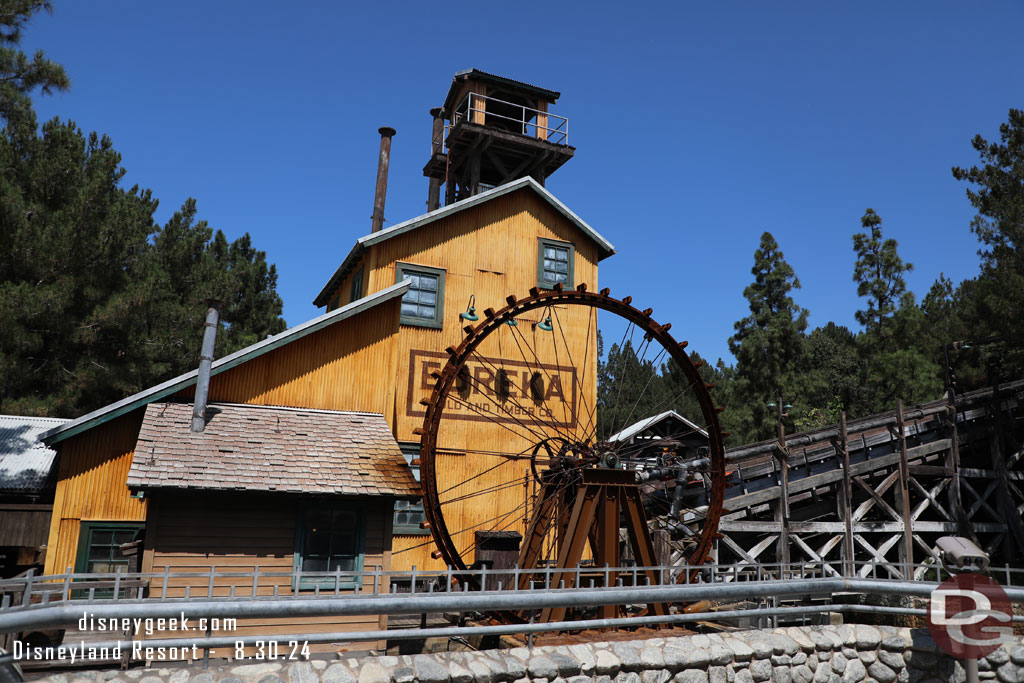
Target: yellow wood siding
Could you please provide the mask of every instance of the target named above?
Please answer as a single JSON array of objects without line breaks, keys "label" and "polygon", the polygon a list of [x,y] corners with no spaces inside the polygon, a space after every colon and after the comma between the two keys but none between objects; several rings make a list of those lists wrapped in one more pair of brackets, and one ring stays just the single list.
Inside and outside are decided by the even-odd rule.
[{"label": "yellow wood siding", "polygon": [[[209,399],[212,403],[223,402],[382,413],[388,418],[393,401],[391,383],[381,381],[393,372],[399,301],[395,299],[216,375],[211,380]],[[194,394],[194,386],[178,393],[178,399],[191,400]]]},{"label": "yellow wood siding", "polygon": [[81,521],[145,521],[147,505],[145,500],[133,498],[125,483],[131,463],[143,413],[140,409],[70,438],[61,444],[59,466],[45,567],[45,574],[60,573],[70,566],[74,569]]},{"label": "yellow wood siding", "polygon": [[[153,501],[148,532],[145,570],[155,572],[207,572],[211,571],[249,573],[249,578],[215,578],[213,597],[229,597],[233,592],[237,597],[252,596],[252,574],[254,566],[260,569],[257,594],[263,596],[292,594],[292,586],[289,575],[293,567],[297,518],[307,500],[285,495],[244,494],[211,491],[182,493],[159,493]],[[360,615],[349,617],[300,617],[239,620],[237,630],[214,632],[215,636],[336,632],[386,629],[387,616]],[[366,514],[364,569],[388,569],[390,565],[389,538],[391,530],[392,501],[388,498],[359,499],[349,498],[338,501],[360,507]],[[167,597],[185,597],[187,587],[191,597],[209,596],[209,578],[198,576],[167,579]],[[382,647],[382,643],[310,644],[310,650],[316,652]],[[163,596],[163,579],[151,581],[150,597]],[[365,590],[372,590],[373,579],[368,575],[364,581]],[[170,637],[176,634],[156,633],[149,638]]]},{"label": "yellow wood siding", "polygon": [[[396,299],[344,320],[211,378],[210,401],[361,411],[381,413],[393,424],[393,383],[380,380],[393,375],[395,338],[397,333],[398,303]],[[144,410],[140,409],[93,428],[62,443],[60,469],[49,536],[46,572],[59,572],[74,565],[80,526],[82,520],[123,521],[146,521],[146,501],[132,498],[125,484]],[[177,393],[178,400],[192,400],[194,386]]]},{"label": "yellow wood siding", "polygon": [[[417,401],[429,394],[433,381],[429,378],[427,362],[444,365],[443,349],[462,341],[465,322],[458,317],[474,294],[477,313],[482,317],[485,308],[504,308],[506,295],[527,296],[529,289],[537,285],[538,250],[540,237],[574,244],[574,284],[586,283],[591,290],[597,289],[597,244],[532,191],[525,188],[452,215],[371,247],[366,267],[371,268],[367,292],[377,291],[395,283],[397,263],[442,268],[445,272],[443,326],[441,330],[403,325],[398,338],[395,379],[395,435],[400,441],[419,442],[412,429],[422,426],[422,410]],[[488,520],[521,504],[533,491],[528,462],[509,463],[487,474],[483,458],[459,453],[499,444],[502,451],[514,453],[526,449],[530,442],[512,432],[525,430],[472,419],[446,421],[439,444],[454,454],[438,456],[439,480],[446,482],[442,489],[475,476],[472,483],[451,490],[451,497],[522,480],[524,486],[499,488],[485,498],[470,499],[460,508],[445,511],[450,530],[465,530],[455,542],[460,547],[471,545],[473,529],[501,528],[524,531],[526,509],[494,522]],[[596,322],[589,308],[560,306],[553,315],[554,333],[534,329],[531,323],[544,319],[543,310],[524,314],[515,333],[508,329],[492,335],[477,353],[487,359],[503,359],[502,367],[525,368],[536,360],[516,347],[517,340],[537,349],[540,361],[549,367],[576,368],[579,375],[550,370],[562,380],[561,390],[575,394],[575,413],[585,417],[592,411],[596,395]],[[421,536],[399,536],[394,539],[394,564],[397,569],[442,567],[429,556],[434,548]],[[493,400],[477,395],[476,410],[491,409]],[[555,407],[551,418],[568,422],[568,411]],[[587,424],[574,427],[580,433]]]}]

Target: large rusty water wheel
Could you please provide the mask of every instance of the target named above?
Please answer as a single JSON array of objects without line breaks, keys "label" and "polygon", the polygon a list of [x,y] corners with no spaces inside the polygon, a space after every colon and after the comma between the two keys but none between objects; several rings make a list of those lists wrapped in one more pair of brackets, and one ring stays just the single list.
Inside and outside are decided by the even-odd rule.
[{"label": "large rusty water wheel", "polygon": [[[650,530],[661,530],[660,541],[669,540],[673,564],[702,565],[708,558],[721,515],[725,481],[723,436],[710,392],[684,348],[669,332],[671,325],[656,323],[649,310],[633,308],[630,296],[619,301],[606,290],[591,292],[581,284],[575,289],[532,290],[526,298],[507,297],[504,309],[487,309],[478,324],[466,324],[463,342],[447,349],[447,363],[432,375],[437,380],[426,406],[420,450],[421,484],[427,523],[437,547],[433,555],[457,570],[469,570],[477,554],[477,532],[513,531],[533,536],[523,539],[520,568],[556,567],[572,537],[592,548],[583,563],[599,566],[610,551],[596,548],[597,518],[615,518],[604,526],[618,530],[620,514],[628,522],[630,507],[624,501],[612,510],[591,511],[587,529],[572,529],[574,501],[587,482],[624,481],[643,498],[641,516]],[[618,347],[632,346],[639,362],[614,369],[605,404],[597,407],[597,311],[610,312],[625,329]],[[636,397],[649,390],[650,367],[658,368],[672,363],[685,380],[677,395],[663,397],[647,415],[638,413]],[[636,422],[684,404],[693,413],[673,431],[639,443],[622,431]],[[598,422],[598,411],[617,417]],[[692,446],[695,439],[704,445],[697,451]]]}]

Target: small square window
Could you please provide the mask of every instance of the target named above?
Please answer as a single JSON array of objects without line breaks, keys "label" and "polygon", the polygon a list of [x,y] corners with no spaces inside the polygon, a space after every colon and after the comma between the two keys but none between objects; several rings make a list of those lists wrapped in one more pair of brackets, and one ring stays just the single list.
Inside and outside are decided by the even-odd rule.
[{"label": "small square window", "polygon": [[361,267],[354,275],[351,283],[349,303],[354,302],[362,298],[363,270]]},{"label": "small square window", "polygon": [[[305,576],[306,573],[358,572],[362,570],[365,532],[365,518],[362,510],[343,506],[318,505],[309,507],[301,512],[296,536],[295,568],[303,572],[298,588],[334,587],[335,577],[324,575]],[[350,587],[358,583],[358,576],[341,576],[340,587]]]},{"label": "small square window", "polygon": [[560,242],[543,238],[539,240],[538,257],[538,286],[549,289],[560,283],[565,288],[574,288],[574,246],[570,243]]},{"label": "small square window", "polygon": [[444,270],[422,266],[416,266],[398,263],[396,267],[396,282],[410,281],[410,288],[402,298],[400,320],[402,324],[436,328],[441,328],[443,318]]}]

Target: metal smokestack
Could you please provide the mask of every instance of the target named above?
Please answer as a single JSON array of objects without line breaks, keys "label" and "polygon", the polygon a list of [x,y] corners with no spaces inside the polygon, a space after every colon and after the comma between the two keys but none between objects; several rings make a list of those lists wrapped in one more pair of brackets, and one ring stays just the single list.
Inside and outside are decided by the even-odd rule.
[{"label": "metal smokestack", "polygon": [[[443,109],[438,107],[430,109],[430,113],[433,118],[432,133],[431,156],[442,154],[443,144],[444,124]],[[427,204],[427,208],[428,212],[439,208],[440,202],[440,190],[442,182],[440,179],[432,177],[429,180],[429,188]]]},{"label": "metal smokestack", "polygon": [[395,129],[388,127],[380,127],[379,132],[381,137],[375,194],[374,209],[372,217],[371,232],[381,231],[383,224],[391,144],[391,139],[396,133]]},{"label": "metal smokestack", "polygon": [[202,343],[200,362],[195,393],[194,408],[191,427],[191,432],[198,433],[204,431],[206,420],[206,414],[212,363],[214,355],[214,348],[219,319],[218,302],[212,300],[207,302],[209,307],[207,312]]}]

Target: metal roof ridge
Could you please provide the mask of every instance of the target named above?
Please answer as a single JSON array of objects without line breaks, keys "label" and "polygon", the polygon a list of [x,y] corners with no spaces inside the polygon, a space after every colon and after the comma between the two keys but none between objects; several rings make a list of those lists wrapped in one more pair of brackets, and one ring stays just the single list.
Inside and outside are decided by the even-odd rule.
[{"label": "metal roof ridge", "polygon": [[320,306],[325,305],[341,274],[346,271],[348,265],[368,247],[435,221],[442,218],[520,189],[528,187],[532,189],[585,234],[597,243],[606,252],[603,256],[599,254],[598,261],[616,253],[614,246],[605,238],[550,192],[529,175],[499,186],[394,225],[358,238],[354,246],[313,301],[314,305]]},{"label": "metal roof ridge", "polygon": [[[326,313],[216,360],[212,363],[211,374],[217,374],[305,336],[334,323],[362,312],[391,299],[404,295],[409,286],[408,281],[403,281],[362,298],[345,306]],[[64,423],[39,435],[40,440],[51,446],[91,427],[94,422],[102,423],[131,411],[138,407],[163,398],[195,382],[199,369],[193,369],[188,372]]]},{"label": "metal roof ridge", "polygon": [[69,418],[63,418],[40,416],[29,416],[9,414],[0,414],[0,420],[7,419],[42,422],[44,421],[58,423],[63,423],[71,420]]},{"label": "metal roof ridge", "polygon": [[[309,408],[305,408],[292,406],[255,404],[228,402],[209,402],[207,406],[216,407],[241,408],[249,409],[320,413],[342,415],[354,415],[378,417],[384,417],[383,413],[375,412]],[[167,404],[187,405],[191,406],[191,402],[174,402],[168,401]]]}]

